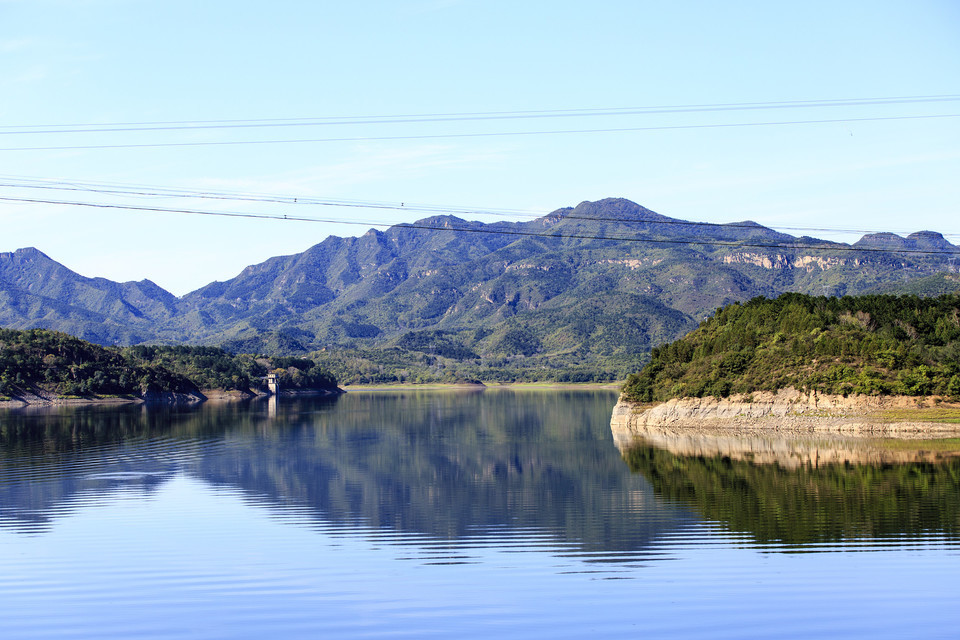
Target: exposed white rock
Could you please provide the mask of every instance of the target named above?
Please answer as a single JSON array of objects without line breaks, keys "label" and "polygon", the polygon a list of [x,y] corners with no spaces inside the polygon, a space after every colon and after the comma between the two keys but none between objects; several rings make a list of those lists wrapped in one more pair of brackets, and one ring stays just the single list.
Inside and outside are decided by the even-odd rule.
[{"label": "exposed white rock", "polygon": [[871,415],[880,411],[933,406],[937,399],[900,396],[842,396],[798,391],[792,387],[775,392],[760,392],[720,399],[713,397],[672,399],[656,405],[634,403],[621,399],[614,409],[611,420],[613,431],[641,433],[653,428],[675,427],[680,428],[739,428],[793,431],[902,435],[913,434],[933,436],[960,434],[960,424],[880,420]]}]

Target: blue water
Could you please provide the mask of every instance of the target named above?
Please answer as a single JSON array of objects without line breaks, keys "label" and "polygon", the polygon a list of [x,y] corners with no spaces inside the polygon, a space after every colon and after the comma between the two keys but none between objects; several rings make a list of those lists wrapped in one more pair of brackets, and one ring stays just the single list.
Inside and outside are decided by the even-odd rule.
[{"label": "blue water", "polygon": [[[745,467],[652,449],[628,462],[614,444],[609,425],[614,392],[496,391],[477,393],[429,392],[351,393],[335,401],[285,401],[170,411],[126,407],[0,413],[0,637],[187,638],[334,637],[581,637],[605,633],[615,637],[957,637],[960,626],[960,473],[930,464],[808,472]],[[838,497],[838,483],[850,490]]]}]

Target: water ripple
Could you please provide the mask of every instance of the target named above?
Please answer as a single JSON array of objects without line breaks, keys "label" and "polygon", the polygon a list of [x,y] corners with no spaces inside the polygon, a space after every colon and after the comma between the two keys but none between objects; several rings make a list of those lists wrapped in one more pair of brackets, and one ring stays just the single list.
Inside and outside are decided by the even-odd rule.
[{"label": "water ripple", "polygon": [[[870,507],[896,505],[895,474],[883,470],[829,477],[838,483],[879,476],[890,499],[878,502],[865,490],[852,502],[814,502],[818,516],[791,530],[791,517],[762,506],[772,497],[777,508],[818,497],[816,491],[793,492],[796,477],[695,459],[663,458],[651,452],[648,467],[633,473],[610,441],[608,425],[613,396],[492,396],[379,395],[326,406],[290,405],[271,423],[263,412],[216,408],[170,417],[169,433],[158,433],[156,420],[145,435],[125,427],[117,434],[102,432],[89,420],[85,444],[55,449],[56,437],[0,450],[0,637],[112,638],[333,637],[581,638],[600,635],[662,637],[949,637],[960,625],[958,582],[960,559],[952,494],[945,490],[933,500],[912,484],[910,508],[919,500],[940,505],[940,511],[916,521],[873,517]],[[744,477],[758,482],[751,493],[738,493]],[[928,469],[903,475],[944,481]]]}]

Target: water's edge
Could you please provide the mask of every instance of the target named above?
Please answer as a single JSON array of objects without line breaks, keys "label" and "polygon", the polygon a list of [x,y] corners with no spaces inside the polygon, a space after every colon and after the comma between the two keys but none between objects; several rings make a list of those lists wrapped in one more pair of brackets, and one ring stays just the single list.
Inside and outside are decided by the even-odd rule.
[{"label": "water's edge", "polygon": [[784,432],[830,433],[907,438],[940,438],[960,436],[960,423],[942,422],[930,417],[929,413],[938,408],[960,409],[960,405],[944,402],[938,398],[894,396],[841,396],[798,391],[791,388],[773,392],[760,392],[723,398],[677,398],[655,405],[628,401],[621,397],[612,412],[611,425],[615,431],[641,433],[648,428],[673,427],[695,430],[737,429]]}]

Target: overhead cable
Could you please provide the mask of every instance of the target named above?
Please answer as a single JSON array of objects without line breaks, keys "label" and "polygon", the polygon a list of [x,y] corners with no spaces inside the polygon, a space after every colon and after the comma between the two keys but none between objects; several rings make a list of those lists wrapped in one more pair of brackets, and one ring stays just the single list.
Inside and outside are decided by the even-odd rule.
[{"label": "overhead cable", "polygon": [[14,125],[0,126],[0,135],[126,132],[216,129],[229,129],[382,124],[529,119],[600,117],[761,110],[827,108],[952,102],[960,100],[958,93],[929,96],[911,96],[822,100],[684,105],[668,105],[641,107],[483,112],[389,115],[235,120],[203,120],[69,124]]},{"label": "overhead cable", "polygon": [[0,147],[0,152],[36,151],[90,150],[227,146],[357,142],[448,139],[577,134],[616,133],[655,131],[711,129],[843,123],[960,118],[960,113],[944,114],[846,118],[753,122],[696,124],[582,129],[567,129],[528,131],[514,131],[380,136],[353,136],[318,138],[176,142],[33,146],[13,147]]},{"label": "overhead cable", "polygon": [[[508,216],[532,219],[554,215],[555,211],[540,211],[467,207],[396,202],[382,202],[318,198],[306,196],[289,196],[265,194],[236,193],[216,191],[195,191],[155,187],[137,187],[105,183],[57,182],[46,180],[17,178],[12,181],[0,175],[0,187],[81,192],[138,197],[148,197],[269,203],[289,205],[353,208],[458,215],[482,215],[500,217]],[[763,229],[825,233],[851,233],[870,234],[891,231],[887,230],[821,227],[769,226],[743,222],[724,223],[692,221],[672,219],[643,219],[576,214],[566,212],[558,214],[567,219],[630,224],[689,226],[725,229]],[[960,233],[940,233],[948,237],[960,237]]]},{"label": "overhead cable", "polygon": [[0,201],[75,206],[97,208],[238,218],[335,224],[348,224],[375,227],[445,231],[460,233],[480,233],[553,239],[580,239],[657,244],[710,246],[740,248],[757,248],[814,251],[843,252],[862,252],[896,254],[939,255],[960,256],[960,249],[953,250],[893,249],[849,246],[826,242],[822,245],[803,245],[776,243],[736,242],[695,239],[672,239],[629,236],[613,236],[579,233],[553,233],[529,231],[517,229],[491,228],[487,225],[479,227],[457,227],[423,222],[409,223],[389,223],[335,220],[284,215],[201,210],[85,202],[48,200],[24,198],[0,197]]},{"label": "overhead cable", "polygon": [[431,213],[463,215],[476,215],[509,216],[530,218],[541,217],[548,212],[516,209],[461,207],[416,203],[367,201],[338,199],[325,199],[306,196],[290,196],[210,191],[194,191],[153,187],[133,188],[115,185],[106,185],[94,183],[78,183],[74,181],[53,183],[44,180],[42,183],[0,182],[0,187],[23,189],[32,189],[55,190],[139,197],[174,198],[268,203],[390,210]]}]

